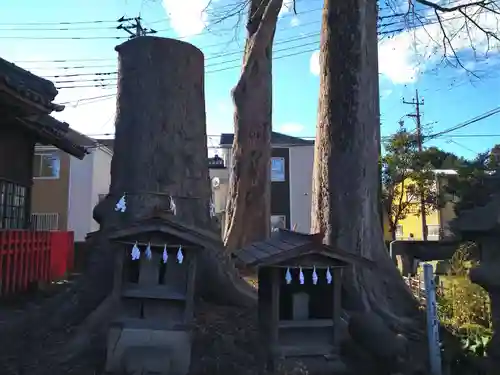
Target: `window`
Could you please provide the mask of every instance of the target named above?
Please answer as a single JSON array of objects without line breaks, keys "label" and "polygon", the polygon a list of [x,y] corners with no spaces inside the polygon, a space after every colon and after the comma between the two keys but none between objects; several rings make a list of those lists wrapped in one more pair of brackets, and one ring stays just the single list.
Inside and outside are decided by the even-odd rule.
[{"label": "window", "polygon": [[403,236],[403,226],[399,224],[398,224],[396,228],[396,232],[395,234],[396,238],[402,238]]},{"label": "window", "polygon": [[25,229],[28,223],[27,212],[27,206],[28,190],[26,187],[4,180],[0,180],[0,229]]},{"label": "window", "polygon": [[34,155],[33,174],[34,178],[56,179],[59,178],[60,168],[60,160],[59,155],[55,152],[39,152]]},{"label": "window", "polygon": [[286,216],[282,215],[274,215],[272,216],[271,217],[271,232],[277,231],[279,229],[285,229],[286,227]]},{"label": "window", "polygon": [[274,182],[284,182],[285,180],[285,159],[282,157],[272,157],[271,160],[271,181]]},{"label": "window", "polygon": [[430,240],[439,240],[440,236],[440,226],[438,225],[427,225],[427,238]]}]

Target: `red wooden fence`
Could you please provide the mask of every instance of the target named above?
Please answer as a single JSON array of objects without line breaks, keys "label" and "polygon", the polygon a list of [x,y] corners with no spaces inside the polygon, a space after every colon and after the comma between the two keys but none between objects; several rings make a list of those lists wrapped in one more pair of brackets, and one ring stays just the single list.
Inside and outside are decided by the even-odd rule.
[{"label": "red wooden fence", "polygon": [[26,291],[32,282],[49,282],[63,277],[67,271],[72,270],[74,253],[73,232],[10,230],[0,230],[0,296],[10,295],[21,292]]}]

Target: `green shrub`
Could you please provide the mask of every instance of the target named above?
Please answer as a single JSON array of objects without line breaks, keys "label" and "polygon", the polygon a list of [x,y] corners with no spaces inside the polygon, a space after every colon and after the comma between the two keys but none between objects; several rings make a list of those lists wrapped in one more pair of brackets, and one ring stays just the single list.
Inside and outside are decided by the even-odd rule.
[{"label": "green shrub", "polygon": [[442,285],[438,289],[438,315],[441,323],[449,329],[455,336],[459,337],[465,349],[478,356],[483,356],[486,346],[491,339],[492,332],[491,327],[491,317],[489,296],[485,290],[479,286],[471,282],[468,276],[469,269],[477,265],[477,261],[471,258],[470,254],[473,249],[472,245],[462,245],[450,261],[450,268],[447,276],[441,276]]}]

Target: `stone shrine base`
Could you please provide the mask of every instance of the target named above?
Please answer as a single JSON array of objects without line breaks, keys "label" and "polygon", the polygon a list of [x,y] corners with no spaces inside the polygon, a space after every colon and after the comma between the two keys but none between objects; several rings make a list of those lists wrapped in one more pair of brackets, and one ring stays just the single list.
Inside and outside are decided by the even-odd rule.
[{"label": "stone shrine base", "polygon": [[120,374],[123,373],[134,375],[144,374],[171,375],[185,375],[188,373],[191,360],[191,338],[189,333],[185,331],[174,331],[147,329],[111,327],[109,331],[108,336],[107,349],[106,372],[111,374],[116,373]]}]

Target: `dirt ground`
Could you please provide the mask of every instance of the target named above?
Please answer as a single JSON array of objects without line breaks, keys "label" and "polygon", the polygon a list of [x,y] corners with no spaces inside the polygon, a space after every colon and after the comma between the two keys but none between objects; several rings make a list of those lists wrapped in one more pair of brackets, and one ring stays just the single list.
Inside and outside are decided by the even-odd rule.
[{"label": "dirt ground", "polygon": [[[0,375],[102,375],[104,369],[106,344],[106,329],[102,329],[93,336],[91,341],[79,355],[68,361],[62,360],[61,354],[72,337],[75,327],[65,327],[41,336],[38,333],[38,325],[43,324],[44,318],[38,314],[43,304],[51,303],[51,298],[62,292],[72,284],[71,280],[50,286],[41,291],[29,293],[17,299],[3,300],[0,308]],[[262,375],[264,356],[258,334],[256,309],[244,309],[210,304],[202,301],[197,301],[195,311],[195,324],[190,375]],[[347,363],[355,368],[352,374],[375,374],[360,366],[369,362],[369,358],[352,356],[358,350],[347,347]],[[302,375],[308,373],[298,365],[291,371],[279,371],[279,375]]]},{"label": "dirt ground", "polygon": [[[44,338],[42,342],[35,342],[39,325],[43,323],[43,317],[38,315],[43,305],[50,303],[54,296],[65,291],[72,284],[73,278],[40,289],[36,289],[15,298],[3,299],[0,308],[0,347],[11,350],[0,350],[0,375],[61,375],[65,374],[84,375],[97,375],[103,372],[105,359],[106,331],[98,332],[93,336],[91,344],[77,357],[66,363],[61,363],[60,353],[68,341],[72,338],[75,327],[68,327]],[[257,327],[257,314],[255,309],[248,310],[231,307],[223,307],[197,301],[195,312],[195,327],[192,351],[192,368],[189,375],[230,374],[250,375],[259,373],[260,356]]]}]

